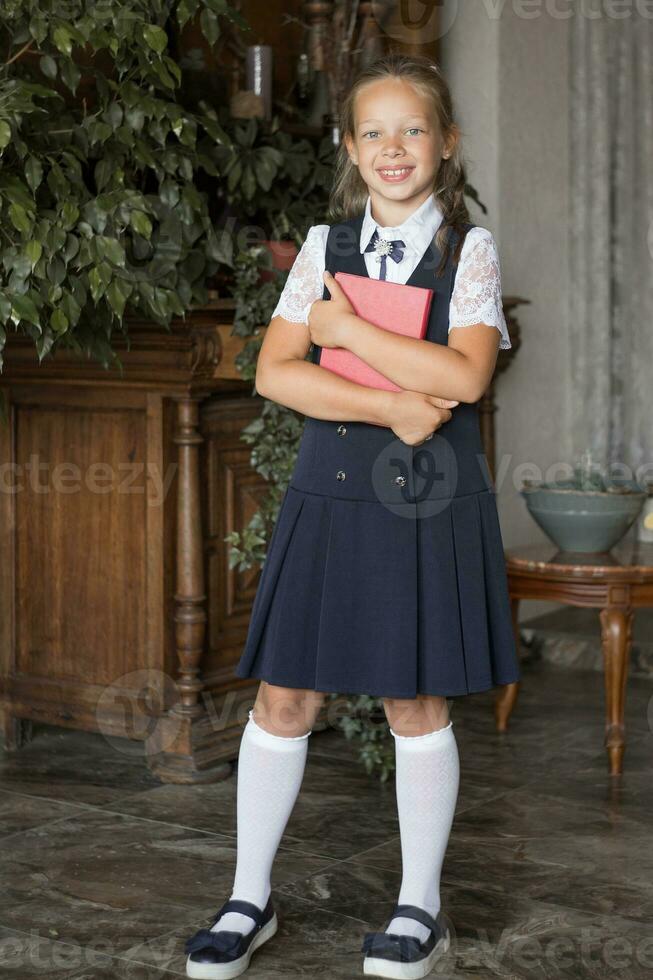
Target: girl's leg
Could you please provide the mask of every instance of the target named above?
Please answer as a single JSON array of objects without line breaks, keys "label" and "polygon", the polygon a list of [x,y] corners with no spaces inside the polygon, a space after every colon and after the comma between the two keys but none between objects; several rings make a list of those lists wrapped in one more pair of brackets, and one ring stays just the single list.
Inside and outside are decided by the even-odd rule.
[{"label": "girl's leg", "polygon": [[[267,903],[271,889],[270,877],[273,861],[299,791],[304,773],[309,736],[325,695],[319,692],[273,686],[262,681],[242,737],[239,752],[237,774],[237,862],[233,889],[230,899],[246,900],[263,909]],[[216,922],[211,931],[232,930],[247,934],[254,926],[253,920],[242,913],[227,912]]]},{"label": "girl's leg", "polygon": [[[440,875],[457,801],[459,781],[459,759],[456,741],[445,698],[420,695],[416,700],[384,699],[384,707],[395,742],[396,762],[396,791],[402,850],[402,880],[398,904],[418,905],[435,917],[440,909]],[[393,919],[385,931],[417,937],[422,942],[430,936],[427,927],[411,919],[398,916]]]}]

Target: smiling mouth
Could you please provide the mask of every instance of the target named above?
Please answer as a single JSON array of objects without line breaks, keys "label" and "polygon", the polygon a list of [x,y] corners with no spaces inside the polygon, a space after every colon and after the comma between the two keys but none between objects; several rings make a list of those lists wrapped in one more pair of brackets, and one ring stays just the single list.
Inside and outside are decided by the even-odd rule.
[{"label": "smiling mouth", "polygon": [[389,176],[401,176],[409,173],[415,168],[411,167],[403,167],[399,168],[378,168],[377,172]]}]

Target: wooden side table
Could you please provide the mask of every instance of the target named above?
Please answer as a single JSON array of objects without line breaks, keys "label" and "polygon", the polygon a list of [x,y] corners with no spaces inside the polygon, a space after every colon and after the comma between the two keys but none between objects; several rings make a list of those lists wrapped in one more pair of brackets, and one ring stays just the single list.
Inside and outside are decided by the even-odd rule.
[{"label": "wooden side table", "polygon": [[[622,774],[625,745],[624,709],[626,684],[631,644],[634,609],[653,605],[653,544],[640,543],[632,531],[613,550],[604,554],[587,554],[558,551],[554,545],[523,546],[506,551],[506,563],[516,640],[519,646],[518,610],[520,599],[548,600],[575,606],[599,608],[604,667],[606,710],[605,746],[607,751],[610,776]],[[506,720],[515,703],[518,684],[508,686],[501,698]]]}]

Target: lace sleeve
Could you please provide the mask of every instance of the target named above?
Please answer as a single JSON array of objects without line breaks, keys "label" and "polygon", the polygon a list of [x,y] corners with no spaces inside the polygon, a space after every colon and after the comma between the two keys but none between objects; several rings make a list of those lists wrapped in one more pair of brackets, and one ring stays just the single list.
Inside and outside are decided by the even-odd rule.
[{"label": "lace sleeve", "polygon": [[325,266],[325,248],[329,225],[316,225],[309,228],[304,242],[292,266],[272,317],[279,315],[292,322],[307,324],[310,307],[315,300],[322,298],[324,289],[323,274]]},{"label": "lace sleeve", "polygon": [[480,227],[474,227],[468,232],[462,251],[453,293],[451,300],[449,330],[458,327],[464,327],[482,323],[496,327],[501,333],[500,348],[507,349],[512,347],[503,311],[500,266],[496,244],[492,235],[488,230]]}]

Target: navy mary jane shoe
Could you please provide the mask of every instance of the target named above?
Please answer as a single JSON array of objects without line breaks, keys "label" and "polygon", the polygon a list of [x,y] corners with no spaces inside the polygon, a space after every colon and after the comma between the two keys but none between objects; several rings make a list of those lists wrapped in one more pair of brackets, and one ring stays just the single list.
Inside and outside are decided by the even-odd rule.
[{"label": "navy mary jane shoe", "polygon": [[212,919],[210,926],[215,925],[222,915],[228,912],[238,912],[251,917],[255,923],[254,928],[245,935],[237,931],[222,930],[211,932],[210,927],[201,929],[185,942],[185,950],[187,954],[186,975],[197,980],[230,980],[244,972],[248,967],[253,952],[276,933],[278,926],[278,920],[270,897],[264,910],[254,904],[243,900],[231,899],[226,902]]},{"label": "navy mary jane shoe", "polygon": [[414,919],[430,929],[431,934],[423,943],[416,937],[383,932],[373,932],[365,934],[362,947],[364,953],[363,974],[401,980],[417,980],[424,977],[429,973],[438,957],[449,949],[450,941],[450,934],[441,909],[435,919],[423,909],[412,905],[396,905],[386,924],[386,928],[395,917],[399,916]]}]

